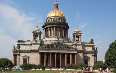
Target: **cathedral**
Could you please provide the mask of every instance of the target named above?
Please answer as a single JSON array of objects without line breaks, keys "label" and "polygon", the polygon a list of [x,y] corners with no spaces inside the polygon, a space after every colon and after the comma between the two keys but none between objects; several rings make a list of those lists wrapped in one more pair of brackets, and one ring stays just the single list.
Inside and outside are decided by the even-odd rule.
[{"label": "cathedral", "polygon": [[[13,54],[13,62],[15,66],[25,64],[33,64],[37,65],[48,66],[54,68],[62,68],[68,64],[76,64],[74,65],[83,64],[90,66],[94,66],[94,64],[97,60],[97,54],[98,52],[96,47],[95,49],[94,41],[92,38],[89,42],[85,42],[81,41],[82,32],[77,28],[72,34],[73,39],[68,38],[68,33],[69,27],[64,14],[61,10],[60,11],[58,7],[58,3],[57,0],[54,4],[54,8],[48,14],[46,18],[46,20],[43,26],[42,25],[43,31],[42,33],[38,26],[36,26],[35,30],[32,32],[33,36],[33,40],[29,40],[25,41],[23,40],[19,40],[18,39],[16,48],[14,45]],[[41,34],[43,34],[43,38],[41,38]]]}]

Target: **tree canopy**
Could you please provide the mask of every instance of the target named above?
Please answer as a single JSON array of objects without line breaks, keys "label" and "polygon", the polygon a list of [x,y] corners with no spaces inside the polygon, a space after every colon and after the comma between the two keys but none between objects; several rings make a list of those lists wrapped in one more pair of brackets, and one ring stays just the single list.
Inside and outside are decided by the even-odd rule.
[{"label": "tree canopy", "polygon": [[6,58],[0,58],[0,67],[4,67],[2,68],[9,67],[13,67],[13,65],[12,61]]},{"label": "tree canopy", "polygon": [[108,49],[106,53],[105,54],[105,64],[108,66],[112,67],[116,67],[116,40],[110,44]]},{"label": "tree canopy", "polygon": [[97,61],[94,66],[97,70],[98,69],[103,66],[103,61]]}]

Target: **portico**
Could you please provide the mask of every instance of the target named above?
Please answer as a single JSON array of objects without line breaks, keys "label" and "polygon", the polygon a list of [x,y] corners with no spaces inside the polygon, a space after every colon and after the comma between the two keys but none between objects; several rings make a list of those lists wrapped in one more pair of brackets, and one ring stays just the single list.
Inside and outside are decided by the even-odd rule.
[{"label": "portico", "polygon": [[54,68],[61,68],[67,65],[68,64],[77,64],[77,53],[67,53],[69,54],[65,53],[59,53],[51,52],[53,53],[49,52],[40,52],[40,54],[42,58],[41,59],[41,63],[39,64],[46,66],[48,66]]}]

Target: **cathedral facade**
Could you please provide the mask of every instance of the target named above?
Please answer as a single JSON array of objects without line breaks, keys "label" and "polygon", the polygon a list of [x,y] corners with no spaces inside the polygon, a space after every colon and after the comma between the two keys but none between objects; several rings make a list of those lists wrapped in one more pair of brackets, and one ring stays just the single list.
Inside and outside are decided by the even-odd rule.
[{"label": "cathedral facade", "polygon": [[[16,65],[27,64],[33,64],[45,66],[49,66],[55,68],[62,68],[68,64],[85,64],[89,66],[93,66],[94,64],[97,60],[97,49],[96,49],[94,44],[94,40],[92,39],[88,42],[83,42],[81,41],[81,37],[82,33],[81,32],[78,28],[72,33],[73,39],[74,40],[70,40],[68,37],[68,31],[69,27],[64,14],[61,10],[59,10],[58,6],[58,2],[55,2],[54,5],[54,9],[49,12],[47,16],[46,20],[43,26],[42,25],[43,31],[42,33],[38,27],[37,25],[35,29],[32,33],[33,33],[33,40],[29,41],[31,40],[23,41],[25,40],[19,40],[18,39],[16,48],[14,45],[13,54],[13,60],[15,67]],[[41,38],[41,34],[43,33],[43,38]]]}]

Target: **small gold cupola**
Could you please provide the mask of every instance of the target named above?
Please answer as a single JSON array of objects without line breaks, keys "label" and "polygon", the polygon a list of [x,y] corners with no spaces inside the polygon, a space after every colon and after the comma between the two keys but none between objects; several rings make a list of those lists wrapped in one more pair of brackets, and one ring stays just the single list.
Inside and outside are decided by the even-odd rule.
[{"label": "small gold cupola", "polygon": [[81,30],[80,32],[78,28],[77,27],[73,34],[73,41],[79,43],[81,42],[81,33],[82,35]]},{"label": "small gold cupola", "polygon": [[36,27],[32,33],[33,33],[33,39],[34,41],[41,40],[41,35],[42,33],[38,27],[37,25]]},{"label": "small gold cupola", "polygon": [[40,30],[38,27],[37,25],[34,31],[39,32]]},{"label": "small gold cupola", "polygon": [[79,30],[80,29],[76,28],[75,32],[79,32]]}]

